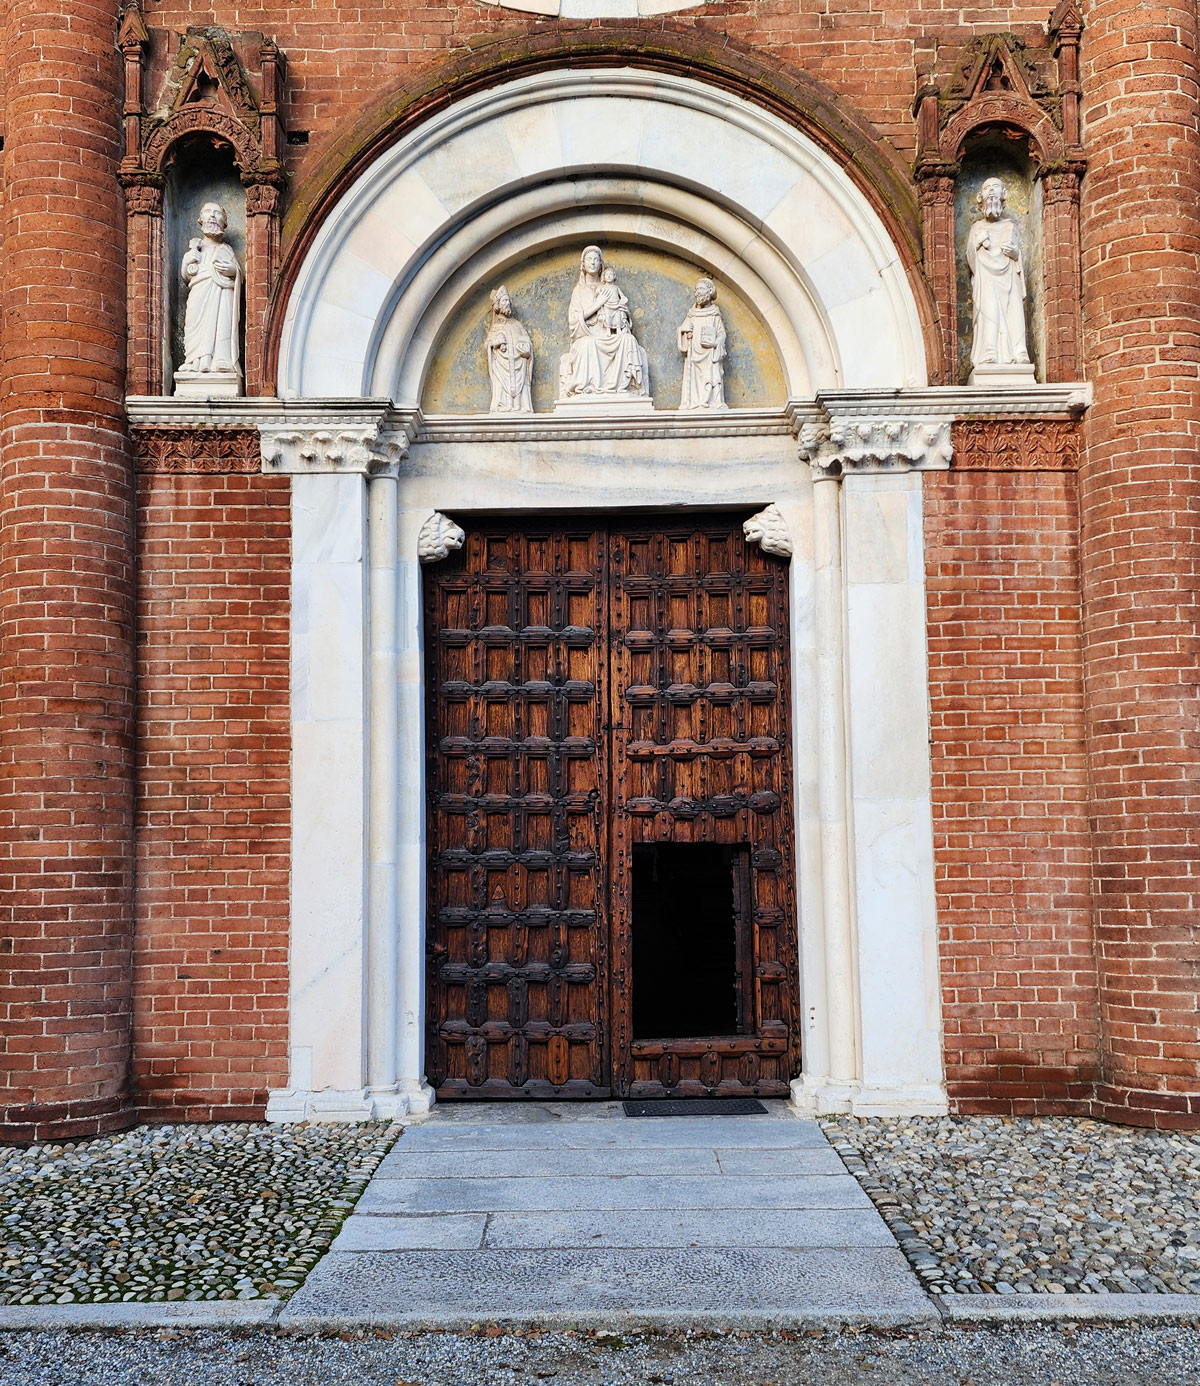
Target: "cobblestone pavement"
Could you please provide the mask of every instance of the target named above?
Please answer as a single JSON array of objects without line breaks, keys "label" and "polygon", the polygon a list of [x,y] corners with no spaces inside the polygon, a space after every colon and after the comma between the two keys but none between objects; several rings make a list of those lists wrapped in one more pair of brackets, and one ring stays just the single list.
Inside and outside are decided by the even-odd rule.
[{"label": "cobblestone pavement", "polygon": [[0,1149],[0,1304],[62,1304],[92,1302],[287,1298],[324,1252],[400,1129],[386,1124],[272,1127],[249,1124],[149,1126],[89,1141]]},{"label": "cobblestone pavement", "polygon": [[0,1333],[0,1378],[6,1386],[59,1386],[84,1381],[89,1386],[430,1386],[749,1386],[993,1386],[1179,1386],[1200,1379],[1200,1334],[1194,1327],[1022,1328],[929,1331],[884,1336],[869,1333],[740,1335],[713,1337],[676,1333],[621,1338],[606,1334],[505,1335],[375,1334],[312,1338],[258,1331],[240,1334],[168,1331],[156,1334]]},{"label": "cobblestone pavement", "polygon": [[943,1294],[1200,1293],[1200,1135],[1142,1130],[1087,1120],[1047,1118],[929,1118],[830,1118],[821,1122],[826,1133],[875,1202],[928,1289]]}]

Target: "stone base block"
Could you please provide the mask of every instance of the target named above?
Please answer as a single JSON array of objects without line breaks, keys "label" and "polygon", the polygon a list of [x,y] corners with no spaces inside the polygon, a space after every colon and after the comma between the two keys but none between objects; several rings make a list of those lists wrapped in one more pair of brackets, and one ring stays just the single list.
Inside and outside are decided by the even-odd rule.
[{"label": "stone base block", "polygon": [[973,368],[968,380],[968,387],[1021,387],[1037,385],[1035,368],[1032,363],[979,364]]},{"label": "stone base block", "polygon": [[237,398],[243,395],[243,380],[240,372],[208,372],[180,369],[174,373],[175,396],[187,398]]}]

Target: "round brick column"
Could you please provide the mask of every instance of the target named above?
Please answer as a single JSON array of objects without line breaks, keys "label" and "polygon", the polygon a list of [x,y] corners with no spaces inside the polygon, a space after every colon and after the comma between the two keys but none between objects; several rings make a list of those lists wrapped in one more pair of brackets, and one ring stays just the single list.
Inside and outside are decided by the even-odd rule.
[{"label": "round brick column", "polygon": [[0,931],[0,1137],[21,1139],[87,1134],[127,1123],[131,976],[133,673],[132,669],[133,497],[122,405],[124,382],[124,215],[115,173],[120,119],[117,0],[10,0],[3,40],[7,87],[0,356]]},{"label": "round brick column", "polygon": [[1100,1106],[1105,1115],[1139,1124],[1200,1125],[1200,513],[1200,149],[1195,6],[1130,0],[1100,0],[1090,6],[1083,38],[1084,131],[1090,162],[1083,190],[1082,233],[1086,359],[1097,397],[1088,417],[1086,459],[1080,475],[1086,695],[1095,879],[1094,912],[1106,1055]]}]

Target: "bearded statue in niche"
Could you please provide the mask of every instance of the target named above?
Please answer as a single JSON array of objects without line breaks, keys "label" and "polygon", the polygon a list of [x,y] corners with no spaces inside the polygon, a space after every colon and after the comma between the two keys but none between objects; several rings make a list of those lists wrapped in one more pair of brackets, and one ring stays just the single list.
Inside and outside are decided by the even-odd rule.
[{"label": "bearded statue in niche", "polygon": [[175,394],[202,397],[241,395],[242,387],[239,341],[242,272],[235,253],[224,238],[228,223],[226,212],[220,204],[210,201],[202,207],[197,221],[203,236],[192,239],[181,263],[181,278],[188,288],[184,324],[184,362],[175,372]]},{"label": "bearded statue in niche", "polygon": [[612,267],[606,267],[599,247],[589,245],[581,255],[579,279],[573,289],[568,310],[568,324],[572,347],[560,360],[560,403],[598,402],[609,403],[638,403],[648,408],[650,390],[648,356],[632,332],[628,300],[619,287]]},{"label": "bearded statue in niche", "polygon": [[971,278],[973,327],[971,384],[1031,383],[1035,377],[1026,342],[1025,315],[1026,282],[1015,222],[1005,215],[1005,190],[1001,179],[993,177],[985,181],[976,200],[984,218],[970,227],[965,257]]},{"label": "bearded statue in niche", "polygon": [[532,342],[527,330],[515,317],[510,296],[505,286],[501,286],[491,293],[492,319],[485,347],[491,390],[490,413],[531,413]]},{"label": "bearded statue in niche", "polygon": [[711,279],[701,277],[696,284],[693,303],[678,331],[678,345],[685,358],[684,362],[680,409],[684,411],[721,411],[727,408],[724,396],[724,362],[726,355],[726,331],[722,315],[716,306],[717,288]]}]

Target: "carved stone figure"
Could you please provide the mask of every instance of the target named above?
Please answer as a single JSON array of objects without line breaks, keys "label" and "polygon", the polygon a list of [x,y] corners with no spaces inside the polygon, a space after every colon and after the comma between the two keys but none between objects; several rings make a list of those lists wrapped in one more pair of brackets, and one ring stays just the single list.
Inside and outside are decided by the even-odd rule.
[{"label": "carved stone figure", "polygon": [[462,528],[441,512],[434,512],[424,522],[418,535],[418,558],[421,563],[441,562],[452,551],[461,549],[466,537]]},{"label": "carved stone figure", "polygon": [[1016,226],[1012,219],[1004,216],[1005,194],[1003,183],[997,178],[986,179],[976,200],[984,216],[971,227],[965,252],[972,283],[973,326],[971,384],[983,379],[992,384],[1010,376],[1014,381],[1033,380],[1034,374],[1026,343],[1025,322],[1026,285]]},{"label": "carved stone figure", "polygon": [[758,544],[763,552],[779,557],[790,559],[794,552],[794,545],[787,528],[785,519],[775,503],[771,503],[744,522],[743,527],[744,536],[749,543]]},{"label": "carved stone figure", "polygon": [[181,263],[181,276],[188,290],[184,323],[184,361],[175,374],[175,394],[203,397],[241,395],[242,387],[239,341],[240,306],[242,274],[236,255],[224,239],[228,218],[222,205],[211,201],[202,207],[197,221],[203,235],[192,239]]},{"label": "carved stone figure", "polygon": [[649,367],[647,355],[632,333],[627,299],[615,282],[615,274],[606,279],[603,257],[598,247],[589,245],[581,254],[580,273],[569,303],[568,324],[573,347],[560,361],[560,403],[605,396],[612,401],[649,401]]},{"label": "carved stone figure", "polygon": [[501,285],[491,295],[493,315],[489,333],[485,342],[488,369],[491,383],[491,400],[490,409],[492,413],[532,413],[531,387],[532,371],[532,342],[524,326],[514,317],[511,299],[505,286]]},{"label": "carved stone figure", "polygon": [[727,408],[724,396],[724,361],[726,354],[726,331],[722,316],[716,305],[717,290],[713,280],[701,277],[695,287],[694,303],[678,330],[678,347],[685,354],[680,407],[684,411],[719,411]]}]

